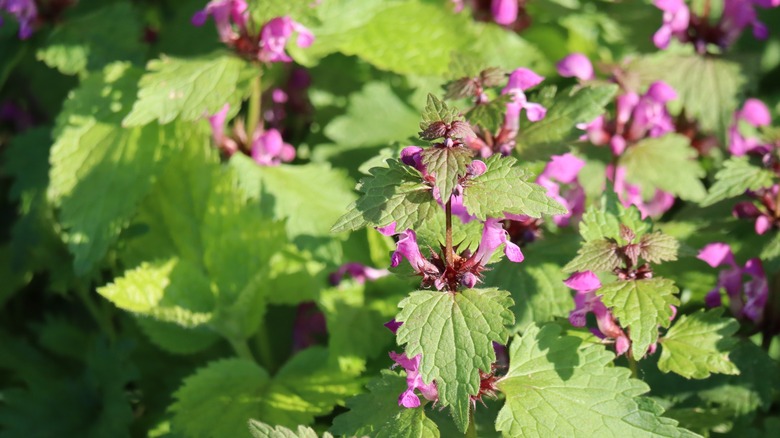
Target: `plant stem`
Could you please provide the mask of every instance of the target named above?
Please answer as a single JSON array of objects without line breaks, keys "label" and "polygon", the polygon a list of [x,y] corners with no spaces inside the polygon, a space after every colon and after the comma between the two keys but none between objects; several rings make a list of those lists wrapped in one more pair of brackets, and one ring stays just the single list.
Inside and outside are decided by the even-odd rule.
[{"label": "plant stem", "polygon": [[452,223],[451,200],[451,195],[450,198],[446,204],[445,212],[446,216],[446,225],[445,248],[445,259],[447,267],[452,267],[453,263],[453,254],[452,231]]},{"label": "plant stem", "polygon": [[476,438],[477,436],[476,427],[474,417],[474,409],[473,407],[469,409],[469,425],[465,434],[465,438]]},{"label": "plant stem", "polygon": [[254,357],[246,341],[247,340],[230,339],[229,341],[231,345],[236,353],[240,358],[249,360],[255,362]]},{"label": "plant stem", "polygon": [[638,378],[638,365],[636,360],[632,356],[630,351],[626,353],[626,357],[628,362],[629,368],[631,371],[632,377],[637,378]]},{"label": "plant stem", "polygon": [[87,288],[80,285],[76,288],[77,295],[80,299],[101,330],[113,341],[116,336],[108,313],[101,311],[91,297]]},{"label": "plant stem", "polygon": [[252,89],[250,97],[247,118],[247,137],[250,144],[253,140],[257,127],[260,122],[261,112],[261,106],[262,90],[261,81],[262,73],[260,71],[254,78],[251,85]]},{"label": "plant stem", "polygon": [[276,370],[276,366],[273,355],[269,336],[265,321],[263,320],[255,336],[255,343],[260,357],[261,363],[271,374]]}]

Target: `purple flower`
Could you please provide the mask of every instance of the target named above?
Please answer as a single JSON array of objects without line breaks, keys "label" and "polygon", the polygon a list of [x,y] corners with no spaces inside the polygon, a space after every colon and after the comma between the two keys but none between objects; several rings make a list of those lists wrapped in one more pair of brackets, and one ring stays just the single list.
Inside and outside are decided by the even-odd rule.
[{"label": "purple flower", "polygon": [[755,230],[758,235],[762,235],[774,227],[775,227],[778,221],[774,214],[778,208],[775,202],[780,191],[780,185],[776,184],[771,187],[747,192],[752,198],[757,198],[764,209],[759,209],[753,201],[745,201],[737,203],[732,210],[733,215],[738,218],[747,219],[751,219],[755,221]]},{"label": "purple flower", "polygon": [[491,7],[491,12],[495,22],[502,25],[509,25],[516,21],[518,16],[518,0],[492,0]]},{"label": "purple flower", "polygon": [[[38,17],[38,11],[34,0],[0,0],[0,11],[5,11],[9,14],[15,17],[19,25],[18,37],[21,39],[27,39],[32,35],[34,25]],[[4,24],[0,16],[0,25]]]},{"label": "purple flower", "polygon": [[397,243],[396,249],[391,257],[391,267],[397,267],[403,258],[406,258],[416,273],[423,275],[424,281],[435,278],[437,280],[435,283],[437,289],[442,289],[445,285],[439,279],[439,269],[421,254],[416,238],[416,234],[412,229],[408,229],[400,233]]},{"label": "purple flower", "polygon": [[666,49],[673,36],[684,41],[685,41],[687,31],[690,19],[690,10],[683,0],[655,0],[654,5],[663,11],[663,24],[653,36],[653,43],[660,49]]},{"label": "purple flower", "polygon": [[422,156],[423,148],[418,146],[409,146],[404,148],[401,152],[401,161],[405,164],[414,168],[419,171],[424,178],[428,177],[429,175],[425,166],[422,162]]},{"label": "purple flower", "polygon": [[[722,32],[721,40],[719,45],[723,47],[727,47],[733,44],[739,37],[744,29],[750,25],[753,29],[753,34],[756,39],[766,39],[768,36],[768,30],[764,24],[758,20],[755,5],[765,3],[759,0],[724,0],[723,11],[719,25]],[[770,7],[773,7],[770,2]]]},{"label": "purple flower", "polygon": [[387,328],[395,335],[396,334],[398,329],[403,323],[399,322],[394,319],[392,319],[383,325]]},{"label": "purple flower", "polygon": [[[705,246],[699,253],[697,257],[714,268],[726,266],[719,274],[717,283],[714,289],[707,294],[704,302],[711,307],[720,306],[722,302],[721,297],[721,289],[725,290],[729,298],[732,315],[749,319],[756,323],[762,321],[764,309],[768,299],[769,292],[767,280],[760,259],[754,258],[747,261],[744,266],[738,266],[730,246],[724,243],[718,242]],[[750,277],[749,281],[744,281],[745,276]]]},{"label": "purple flower", "polygon": [[204,25],[209,15],[213,17],[221,41],[225,43],[231,42],[238,38],[240,34],[234,28],[235,25],[243,34],[246,30],[248,11],[246,0],[213,0],[208,3],[204,9],[199,11],[194,14],[191,20],[192,24],[196,26],[200,26]]},{"label": "purple flower", "polygon": [[356,281],[361,284],[365,283],[368,280],[373,281],[388,275],[391,273],[385,269],[377,269],[355,262],[349,262],[344,264],[335,272],[330,275],[329,280],[332,285],[339,285],[345,275],[349,275]]},{"label": "purple flower", "polygon": [[265,62],[291,62],[292,60],[285,51],[285,47],[289,38],[292,36],[293,32],[297,32],[298,36],[296,42],[299,47],[304,48],[311,46],[314,40],[314,36],[308,28],[293,20],[288,16],[274,18],[266,23],[261,32],[260,45],[261,50],[258,56],[259,60]]},{"label": "purple flower", "polygon": [[765,104],[757,99],[748,99],[745,103],[743,107],[734,114],[733,121],[728,131],[729,145],[729,151],[736,156],[741,156],[753,152],[763,155],[770,151],[772,147],[763,143],[760,139],[753,137],[746,137],[741,134],[739,127],[740,123],[745,123],[755,128],[767,126],[771,123],[771,115],[769,110]]},{"label": "purple flower", "polygon": [[[642,191],[640,187],[629,183],[625,180],[626,169],[620,165],[615,172],[614,189],[624,207],[628,207],[632,205],[636,206],[639,210],[643,218],[660,216],[667,211],[673,206],[675,199],[673,195],[657,188],[654,195],[651,200],[645,201],[642,195]],[[608,174],[611,173],[611,165],[607,169]]]},{"label": "purple flower", "polygon": [[293,146],[283,141],[282,137],[278,130],[274,129],[270,129],[254,137],[251,148],[251,155],[255,162],[262,166],[275,166],[285,162],[291,162],[295,157],[295,150]]},{"label": "purple flower", "polygon": [[224,128],[228,113],[230,108],[230,104],[225,104],[221,110],[213,115],[208,117],[208,120],[212,129],[212,136],[216,144],[230,156],[238,150],[238,145],[236,141],[224,134]]},{"label": "purple flower", "polygon": [[584,54],[578,53],[572,53],[564,58],[556,64],[557,70],[560,75],[564,77],[574,77],[584,81],[595,79],[594,72],[592,64]]},{"label": "purple flower", "polygon": [[639,139],[647,136],[655,138],[674,131],[674,124],[671,116],[665,106],[668,102],[677,98],[677,93],[672,87],[661,81],[657,81],[650,85],[646,93],[639,98],[632,110],[632,121],[631,126],[628,132],[628,137],[632,139]]},{"label": "purple flower", "polygon": [[299,351],[316,344],[324,339],[327,333],[326,323],[324,314],[319,310],[314,302],[305,302],[298,305],[293,326],[293,351]]},{"label": "purple flower", "polygon": [[502,95],[508,94],[512,96],[512,101],[508,103],[505,118],[504,129],[515,132],[519,129],[519,119],[521,110],[525,109],[528,120],[533,122],[538,121],[544,118],[546,114],[546,109],[541,104],[528,102],[524,91],[537,85],[543,81],[543,77],[528,69],[524,68],[518,68],[512,72],[509,78],[507,86],[502,91]]},{"label": "purple flower", "polygon": [[587,313],[593,313],[596,318],[598,329],[592,330],[595,335],[601,338],[606,338],[614,341],[617,355],[621,355],[628,351],[630,344],[630,339],[615,321],[614,317],[606,306],[601,302],[600,297],[596,295],[596,291],[602,286],[597,276],[591,271],[573,273],[564,283],[567,287],[574,289],[577,293],[574,298],[576,308],[570,312],[569,321],[574,327],[584,327],[586,323],[586,317]]},{"label": "purple flower", "polygon": [[[568,153],[563,155],[553,156],[535,182],[547,189],[547,194],[567,208],[568,213],[554,216],[553,221],[559,226],[568,226],[572,218],[580,217],[584,211],[585,193],[577,178],[580,171],[586,163],[572,154]],[[563,185],[569,185],[565,189]]]},{"label": "purple flower", "polygon": [[514,262],[521,262],[525,259],[519,247],[508,239],[508,233],[503,227],[501,220],[494,218],[488,218],[484,223],[482,237],[477,250],[474,255],[474,259],[479,265],[483,266],[487,265],[495,251],[503,244],[505,243],[504,252],[508,259]]},{"label": "purple flower", "polygon": [[438,393],[435,382],[425,384],[419,372],[419,368],[421,355],[418,355],[410,359],[404,354],[398,354],[390,351],[389,356],[397,363],[393,367],[399,365],[404,368],[407,374],[407,390],[402,393],[397,400],[400,407],[413,408],[419,407],[421,403],[419,397],[415,394],[415,390],[419,390],[420,394],[428,400],[433,401],[438,400]]}]

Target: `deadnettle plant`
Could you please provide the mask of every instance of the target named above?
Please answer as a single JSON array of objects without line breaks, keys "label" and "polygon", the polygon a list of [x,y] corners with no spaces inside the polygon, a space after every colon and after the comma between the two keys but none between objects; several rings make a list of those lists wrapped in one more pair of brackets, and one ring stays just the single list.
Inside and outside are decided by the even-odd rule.
[{"label": "deadnettle plant", "polygon": [[518,32],[526,28],[530,25],[530,19],[525,10],[526,0],[452,0],[453,7],[455,12],[461,12],[467,5],[474,15],[475,19],[482,21],[492,21],[500,25]]},{"label": "deadnettle plant", "polygon": [[[419,409],[423,404],[422,398],[450,408],[458,428],[465,431],[478,401],[484,396],[493,396],[497,388],[495,345],[506,345],[506,326],[512,319],[507,307],[511,302],[508,293],[494,289],[475,289],[484,279],[484,273],[500,251],[512,262],[523,262],[524,254],[511,240],[503,225],[508,217],[520,216],[538,218],[543,214],[566,215],[568,211],[554,199],[567,199],[557,183],[573,183],[580,164],[568,162],[571,157],[563,157],[563,164],[556,161],[542,179],[546,186],[527,182],[524,172],[514,165],[515,159],[497,154],[482,160],[474,159],[475,151],[466,144],[478,135],[460,112],[430,94],[418,135],[432,144],[428,147],[410,146],[403,149],[398,160],[388,160],[385,167],[371,169],[370,176],[361,182],[359,190],[365,194],[334,227],[335,231],[353,229],[360,226],[372,226],[382,233],[396,238],[396,248],[391,257],[391,267],[398,267],[405,259],[425,290],[416,291],[398,305],[403,309],[387,326],[396,334],[399,345],[407,345],[403,353],[389,353],[395,363],[406,371],[406,389],[398,398],[399,406]],[[542,78],[526,69],[519,69],[512,74],[504,91],[508,96],[506,129],[517,129],[516,119],[524,108],[534,120],[544,116],[543,108],[526,100],[523,91],[539,83]],[[455,343],[469,338],[476,357],[458,359],[457,367],[467,371],[469,383],[464,385],[452,371],[452,362],[445,357],[459,348]],[[481,235],[473,244],[453,242],[453,230],[481,222]],[[486,74],[460,83],[477,102],[485,101],[483,85],[493,80]],[[430,225],[437,222],[437,215],[444,215],[444,230],[431,240]],[[443,331],[458,332],[439,343],[430,337]],[[432,328],[449,319],[464,322],[448,329]],[[495,333],[485,337],[474,324],[484,324],[492,326]],[[526,203],[520,192],[532,193],[534,203]],[[426,229],[426,244],[420,241],[419,229]],[[375,211],[384,211],[380,220]]]}]

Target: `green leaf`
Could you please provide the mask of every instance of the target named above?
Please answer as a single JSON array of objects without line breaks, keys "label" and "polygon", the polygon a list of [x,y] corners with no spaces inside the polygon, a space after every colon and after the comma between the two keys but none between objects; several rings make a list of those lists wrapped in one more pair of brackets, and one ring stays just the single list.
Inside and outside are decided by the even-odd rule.
[{"label": "green leaf", "polygon": [[624,225],[635,233],[636,237],[641,237],[653,227],[649,220],[643,220],[639,211],[634,205],[626,208],[621,205],[615,193],[609,189],[602,198],[600,208],[590,207],[584,214],[578,230],[585,241],[600,239],[612,239],[625,244],[620,234],[620,224]]},{"label": "green leaf", "polygon": [[332,119],[325,127],[324,131],[325,135],[339,145],[354,147],[363,146],[385,145],[392,142],[402,140],[416,135],[419,118],[419,114],[398,96],[388,84],[376,81],[367,83],[360,91],[349,96],[346,114]]},{"label": "green leaf", "polygon": [[770,261],[780,257],[780,233],[775,232],[773,236],[770,237],[762,249],[760,256],[761,259]]},{"label": "green leaf", "polygon": [[747,81],[739,64],[721,57],[701,56],[697,54],[664,54],[644,59],[637,63],[639,73],[649,80],[663,80],[675,89],[680,99],[671,103],[678,102],[685,110],[686,115],[697,120],[704,131],[714,131],[724,136],[739,102],[739,97]]},{"label": "green leaf", "polygon": [[[294,431],[282,426],[278,426],[274,427],[256,420],[250,419],[249,422],[249,428],[250,432],[254,438],[318,438],[319,436],[313,429],[301,425]],[[322,436],[322,438],[332,438],[331,434],[326,432]]]},{"label": "green leaf", "polygon": [[120,122],[131,106],[140,72],[123,63],[114,63],[83,81],[65,102],[63,110],[58,117],[54,135],[56,141],[51,150],[51,165],[48,197],[54,205],[60,207],[60,222],[66,231],[68,247],[75,258],[75,269],[78,275],[87,273],[102,259],[136,209],[137,205],[147,194],[155,177],[160,173],[164,161],[186,136],[180,132],[178,126],[159,127],[155,124],[129,129],[121,128]]},{"label": "green leaf", "polygon": [[767,169],[762,168],[758,166],[751,165],[747,156],[742,157],[732,157],[724,162],[722,167],[715,176],[716,181],[710,188],[710,190],[706,197],[701,201],[701,206],[708,206],[722,200],[738,196],[743,194],[748,190],[756,190],[774,185],[775,178],[774,173]]},{"label": "green leaf", "polygon": [[451,108],[442,100],[431,93],[428,93],[427,98],[427,103],[422,113],[422,121],[419,125],[421,130],[426,130],[433,122],[442,122],[446,124],[450,124],[455,121],[462,121],[463,117],[460,115],[460,111],[456,108]]},{"label": "green leaf", "polygon": [[219,335],[211,329],[205,326],[193,327],[184,327],[174,323],[159,321],[150,317],[142,316],[138,316],[135,320],[141,330],[152,343],[163,350],[176,354],[184,355],[197,353],[210,347],[221,339]]},{"label": "green leaf", "polygon": [[610,366],[614,356],[598,344],[583,345],[581,340],[572,336],[560,336],[561,328],[553,323],[540,328],[531,327],[520,337],[515,337],[510,346],[510,364],[508,373],[497,385],[506,397],[506,403],[499,413],[495,427],[506,436],[542,437],[555,436],[645,437],[693,437],[697,435],[678,427],[675,421],[659,416],[664,410],[650,400],[636,397],[650,390],[646,384],[630,377],[629,369]]},{"label": "green leaf", "polygon": [[622,327],[629,328],[632,345],[632,353],[634,358],[638,359],[644,356],[650,345],[657,341],[659,327],[669,327],[672,314],[671,305],[679,305],[680,301],[675,295],[678,291],[672,280],[661,278],[627,281],[617,281],[603,286],[597,293],[601,295],[601,300],[619,320]]},{"label": "green leaf", "polygon": [[576,128],[576,124],[590,122],[605,111],[605,107],[613,98],[617,91],[617,86],[609,84],[573,88],[565,90],[559,93],[548,110],[544,119],[527,125],[522,128],[517,138],[517,147],[522,157],[529,159],[547,159],[551,154],[565,152],[568,148],[569,143],[577,139],[582,133],[581,129]]},{"label": "green leaf", "polygon": [[213,184],[200,230],[200,234],[203,245],[203,263],[210,279],[219,292],[217,296],[217,310],[213,324],[223,335],[233,339],[246,339],[255,332],[265,312],[266,297],[275,291],[270,291],[266,282],[269,277],[271,258],[288,243],[281,223],[272,221],[264,215],[256,203],[246,203],[246,195],[236,188],[237,178],[232,170],[223,174]]},{"label": "green leaf", "polygon": [[[393,318],[397,310],[398,295],[391,295],[383,299],[376,297],[366,296],[365,285],[357,284],[343,283],[338,287],[323,291],[318,301],[326,318],[328,338],[328,347],[331,355],[339,357],[376,358],[386,352],[394,339],[391,332],[382,325]],[[354,330],[359,326],[361,330]]]},{"label": "green leaf", "polygon": [[677,260],[677,255],[680,245],[678,239],[659,231],[643,235],[640,240],[640,257],[650,263],[660,263],[666,261],[672,261]]},{"label": "green leaf", "polygon": [[[348,55],[356,55],[380,69],[387,70],[400,74],[414,74],[424,76],[441,76],[447,71],[451,53],[467,46],[473,41],[469,31],[463,31],[472,28],[472,19],[465,14],[453,14],[438,5],[413,2],[404,2],[392,6],[377,14],[363,26],[350,31],[348,35],[337,35],[342,41],[337,46],[340,51]],[[311,49],[316,48],[317,42]],[[319,43],[325,44],[326,40]]]},{"label": "green leaf", "polygon": [[485,130],[491,133],[495,133],[503,124],[506,111],[506,105],[511,99],[511,95],[503,95],[487,103],[475,105],[466,115],[467,120],[473,125],[479,125]]},{"label": "green leaf", "polygon": [[434,291],[416,291],[398,304],[401,309],[395,320],[405,323],[398,329],[397,338],[399,345],[406,344],[405,352],[409,358],[421,354],[420,372],[424,382],[436,381],[440,401],[443,406],[450,406],[456,424],[462,432],[468,427],[469,396],[478,394],[480,382],[479,370],[488,371],[496,358],[492,342],[505,343],[508,337],[507,326],[513,324],[514,316],[509,308],[513,303],[508,292],[491,289],[468,289],[460,293],[451,294]]},{"label": "green leaf", "polygon": [[[274,167],[260,167],[250,157],[240,154],[234,154],[230,161],[231,166],[236,169],[240,184],[251,198],[260,200],[261,204],[273,205],[272,215],[276,219],[286,219],[286,227],[291,238],[301,235],[322,236],[329,235],[330,227],[343,213],[345,207],[356,199],[352,191],[354,184],[342,171],[331,168],[328,164],[282,165]],[[317,212],[317,220],[312,220],[311,212]]]},{"label": "green leaf", "polygon": [[314,347],[297,353],[272,379],[265,370],[253,362],[245,359],[227,359],[213,362],[188,378],[174,395],[176,401],[171,408],[173,412],[173,429],[189,436],[225,437],[246,435],[246,424],[252,417],[264,422],[289,427],[311,424],[315,417],[327,414],[347,397],[359,391],[359,380],[332,367],[327,364],[327,350]]},{"label": "green leaf", "polygon": [[[651,187],[666,191],[686,200],[698,201],[706,195],[706,191],[700,179],[705,176],[705,172],[696,160],[697,154],[696,150],[690,146],[690,141],[687,137],[676,134],[667,134],[662,137],[645,139],[628,148],[625,154],[621,156],[619,165],[625,166],[628,181],[646,188]],[[669,175],[676,176],[671,179]]]},{"label": "green leaf", "polygon": [[[534,249],[531,247],[524,249],[526,260],[519,270],[517,264],[505,259],[491,267],[492,269],[486,272],[485,285],[499,285],[504,289],[510,292],[516,304],[512,309],[515,314],[515,327],[522,329],[535,322],[541,323],[551,321],[556,317],[565,317],[572,308],[571,291],[562,283],[566,278],[558,264],[548,262],[540,263],[533,262]],[[549,255],[542,250],[539,254]]]},{"label": "green leaf", "polygon": [[[32,348],[29,342],[0,333],[0,369],[15,377],[3,386],[3,406],[0,410],[0,425],[2,437],[63,436],[76,436],[90,438],[107,437],[130,438],[130,427],[135,419],[128,397],[127,386],[139,380],[138,370],[130,360],[131,348],[127,339],[119,339],[111,345],[104,341],[92,342],[87,349],[77,352],[83,361],[73,362],[73,367],[63,366],[63,362]],[[17,385],[20,379],[24,385]]]},{"label": "green leaf", "polygon": [[622,261],[617,252],[617,243],[604,239],[592,240],[585,242],[579,250],[577,256],[562,269],[567,273],[578,271],[612,272],[616,268],[622,266]]},{"label": "green leaf", "polygon": [[156,120],[162,125],[177,119],[188,121],[193,121],[218,112],[226,103],[235,109],[249,93],[251,78],[260,72],[241,59],[228,53],[216,52],[208,56],[188,59],[163,56],[159,59],[150,61],[147,66],[148,71],[141,79],[139,84],[138,99],[134,104],[132,110],[122,121],[122,126],[135,126],[144,125]]},{"label": "green leaf", "polygon": [[669,330],[661,340],[662,351],[658,364],[659,369],[666,373],[672,371],[686,378],[703,379],[709,377],[711,373],[732,374],[739,374],[739,369],[729,359],[728,354],[737,343],[737,339],[732,337],[739,328],[739,323],[731,318],[721,318],[723,312],[722,308],[707,311],[701,310],[690,315],[683,315]]},{"label": "green leaf", "polygon": [[354,230],[368,226],[385,226],[395,221],[397,230],[403,230],[409,228],[415,228],[426,219],[436,214],[443,214],[441,207],[434,199],[429,186],[423,183],[419,173],[397,160],[387,160],[388,167],[375,167],[370,170],[371,175],[361,180],[358,189],[363,194],[358,200],[347,208],[348,212],[342,216],[332,228],[330,232],[338,232]]},{"label": "green leaf", "polygon": [[183,260],[173,259],[152,264],[146,263],[130,271],[126,271],[122,277],[115,278],[113,282],[97,290],[97,292],[120,308],[137,314],[150,316],[161,321],[170,322],[186,327],[194,327],[209,323],[215,304],[215,298],[210,289],[208,278],[195,266]]},{"label": "green leaf", "polygon": [[[112,4],[58,25],[49,36],[46,45],[38,50],[36,54],[37,59],[67,75],[84,74],[90,71],[97,71],[113,61],[127,61],[137,65],[141,63],[145,57],[146,47],[143,43],[142,27],[131,4],[126,2]],[[118,39],[116,35],[124,35]]]},{"label": "green leaf", "polygon": [[468,147],[433,147],[425,149],[422,153],[422,161],[425,166],[427,171],[436,178],[435,184],[439,191],[441,199],[445,200],[449,199],[451,194],[461,177],[465,176],[467,166],[472,160],[473,153]]},{"label": "green leaf", "polygon": [[564,214],[568,211],[556,201],[546,195],[546,189],[539,185],[525,181],[530,177],[523,170],[516,166],[517,160],[511,157],[502,157],[498,155],[494,155],[485,160],[487,169],[485,173],[470,180],[464,189],[463,202],[469,213],[482,220],[488,217],[503,218],[505,213],[522,214],[534,217],[539,217],[543,214]]},{"label": "green leaf", "polygon": [[337,435],[356,436],[368,436],[380,438],[403,437],[440,437],[439,432],[434,422],[427,418],[423,408],[408,409],[398,405],[397,398],[407,387],[405,378],[391,371],[383,370],[380,378],[373,379],[368,385],[369,393],[355,396],[347,401],[349,411],[335,418],[331,432]]}]

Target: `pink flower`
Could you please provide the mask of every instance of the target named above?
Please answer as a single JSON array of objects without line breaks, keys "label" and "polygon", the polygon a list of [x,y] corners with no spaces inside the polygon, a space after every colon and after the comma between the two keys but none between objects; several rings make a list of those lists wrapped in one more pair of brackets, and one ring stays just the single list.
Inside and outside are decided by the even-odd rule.
[{"label": "pink flower", "polygon": [[557,70],[560,75],[564,77],[574,77],[584,81],[595,79],[594,72],[592,64],[584,54],[578,53],[572,53],[564,58],[556,64]]},{"label": "pink flower", "polygon": [[743,107],[734,114],[733,121],[728,131],[729,145],[729,151],[736,156],[740,156],[754,152],[764,155],[770,151],[772,147],[763,143],[759,138],[743,136],[740,132],[739,126],[741,122],[746,123],[753,127],[759,127],[768,126],[771,122],[771,115],[769,110],[765,104],[757,99],[748,99],[745,103]]},{"label": "pink flower", "polygon": [[[747,318],[756,323],[762,321],[764,309],[768,299],[769,292],[767,280],[760,259],[754,258],[747,261],[743,267],[738,265],[728,244],[717,242],[705,246],[699,253],[697,257],[714,268],[723,266],[727,267],[719,273],[717,284],[714,289],[707,294],[705,301],[709,307],[716,307],[721,305],[721,289],[725,290],[730,300],[730,307],[732,314],[738,317]],[[750,280],[744,282],[744,276],[748,276]]]},{"label": "pink flower", "polygon": [[[643,218],[648,217],[656,217],[661,215],[667,211],[673,206],[675,199],[673,195],[657,188],[652,199],[646,202],[642,195],[642,191],[640,187],[629,183],[625,180],[626,169],[620,165],[615,172],[614,189],[624,207],[628,207],[632,205],[636,206],[639,210]],[[611,173],[611,165],[607,169],[608,174]]]},{"label": "pink flower", "polygon": [[504,252],[509,260],[518,263],[524,261],[524,256],[519,247],[508,239],[508,233],[503,227],[501,220],[493,218],[487,218],[484,224],[482,237],[477,250],[472,258],[480,265],[484,266],[488,264],[494,252],[504,243]]},{"label": "pink flower", "polygon": [[212,129],[212,136],[216,144],[230,156],[238,150],[238,146],[235,140],[225,135],[224,132],[225,122],[230,108],[230,104],[225,104],[222,109],[213,115],[208,117],[208,120]]},{"label": "pink flower", "polygon": [[314,40],[314,36],[308,28],[293,20],[288,16],[273,18],[262,29],[260,37],[260,52],[258,56],[259,60],[265,62],[291,62],[292,60],[285,51],[287,42],[294,32],[299,33],[296,42],[299,47],[303,48],[311,46]]},{"label": "pink flower", "polygon": [[572,218],[580,217],[584,211],[585,193],[577,178],[580,171],[586,163],[572,154],[568,153],[563,155],[553,156],[535,182],[547,189],[547,194],[567,208],[568,213],[554,216],[553,221],[559,226],[568,226]]},{"label": "pink flower", "polygon": [[245,32],[248,16],[248,10],[246,0],[213,0],[208,3],[204,9],[199,11],[194,14],[191,20],[192,24],[196,26],[202,26],[206,21],[208,16],[212,16],[215,22],[221,42],[228,43],[238,38],[240,33],[235,30],[236,27],[241,32]]},{"label": "pink flower", "polygon": [[438,393],[435,382],[426,384],[422,379],[419,370],[421,355],[418,355],[411,359],[404,354],[398,354],[390,351],[389,356],[397,363],[393,367],[399,365],[404,368],[407,374],[407,389],[398,397],[398,405],[407,408],[414,408],[419,407],[421,403],[417,394],[415,394],[415,390],[419,390],[420,394],[428,400],[433,401],[438,400]]},{"label": "pink flower", "polygon": [[491,7],[492,16],[495,22],[502,25],[509,25],[516,21],[518,16],[518,0],[492,0]]},{"label": "pink flower", "polygon": [[637,139],[647,136],[654,138],[674,131],[674,124],[671,116],[665,106],[668,102],[677,98],[677,93],[672,87],[661,81],[657,81],[650,85],[646,93],[639,98],[632,110],[632,121],[630,129],[628,133],[628,138]]},{"label": "pink flower", "polygon": [[521,110],[525,109],[528,120],[533,122],[538,121],[544,118],[546,114],[546,109],[541,104],[528,102],[524,92],[525,91],[541,83],[545,79],[529,69],[523,68],[518,68],[512,72],[509,78],[507,86],[502,91],[503,96],[507,94],[512,95],[512,101],[507,104],[507,109],[505,117],[504,128],[511,131],[516,132],[519,128],[519,118]]},{"label": "pink flower", "polygon": [[628,351],[630,344],[630,339],[615,321],[614,317],[609,310],[595,293],[602,285],[597,276],[591,271],[573,273],[564,283],[568,287],[576,291],[575,299],[575,309],[569,313],[569,322],[576,327],[584,327],[586,323],[586,317],[587,313],[593,313],[596,318],[598,329],[592,330],[595,335],[601,338],[606,338],[614,341],[617,355],[621,355]]},{"label": "pink flower", "polygon": [[295,150],[293,146],[283,141],[282,137],[278,130],[274,129],[270,129],[254,137],[251,148],[251,155],[255,162],[262,166],[275,166],[285,162],[291,162],[295,157]]},{"label": "pink flower", "polygon": [[338,285],[342,280],[345,275],[349,275],[356,281],[361,284],[365,283],[368,280],[373,281],[391,274],[387,269],[377,269],[355,262],[349,262],[344,264],[335,272],[330,275],[329,280],[332,285]]},{"label": "pink flower", "polygon": [[[34,0],[0,0],[0,11],[5,11],[9,14],[15,17],[19,25],[18,37],[21,39],[28,39],[32,34],[35,23],[38,18],[38,11]],[[0,16],[0,25],[4,24]]]},{"label": "pink flower", "polygon": [[663,11],[663,23],[661,27],[653,36],[653,43],[660,49],[666,49],[673,37],[685,40],[690,18],[690,10],[683,0],[655,0],[654,5]]}]

